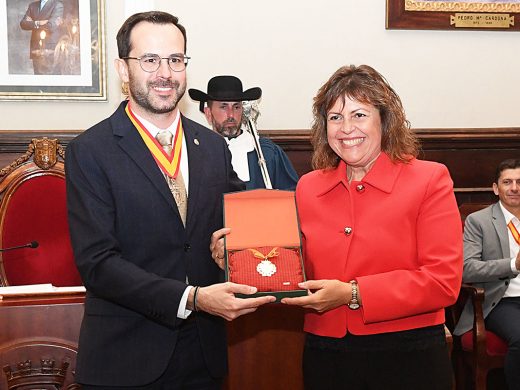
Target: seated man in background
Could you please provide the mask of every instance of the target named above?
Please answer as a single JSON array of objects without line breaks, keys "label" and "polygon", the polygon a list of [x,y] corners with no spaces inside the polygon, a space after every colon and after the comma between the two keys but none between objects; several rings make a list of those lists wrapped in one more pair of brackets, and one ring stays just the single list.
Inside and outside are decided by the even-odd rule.
[{"label": "seated man in background", "polygon": [[[204,113],[208,122],[212,126],[213,130],[223,136],[227,142],[232,155],[232,164],[240,179],[246,183],[246,189],[266,188],[259,164],[259,157],[255,149],[254,136],[248,131],[244,131],[242,127],[243,107],[241,102],[246,101],[258,100],[263,92],[257,87],[243,91],[242,82],[235,76],[216,76],[209,80],[207,88],[207,94],[197,89],[189,89],[189,94],[192,99],[200,102],[200,111]],[[298,177],[289,159],[281,148],[268,138],[260,137],[260,146],[264,157],[273,189],[294,190],[298,181]]]},{"label": "seated man in background", "polygon": [[[519,252],[520,236],[520,159],[509,159],[500,163],[497,169],[493,186],[494,193],[500,198],[498,202],[484,209],[471,214],[466,218],[464,232],[464,262],[463,281],[486,289],[483,307],[486,328],[492,331],[507,342],[508,346],[504,370],[509,390],[520,389],[520,280],[517,276],[520,272],[520,256]],[[468,303],[453,334],[460,335],[471,329],[473,320],[472,306]]]}]

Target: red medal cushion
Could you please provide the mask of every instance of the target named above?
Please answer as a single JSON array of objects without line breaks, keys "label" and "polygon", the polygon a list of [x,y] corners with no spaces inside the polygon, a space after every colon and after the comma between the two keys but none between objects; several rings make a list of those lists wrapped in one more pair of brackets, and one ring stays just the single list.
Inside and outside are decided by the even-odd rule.
[{"label": "red medal cushion", "polygon": [[[258,264],[264,260],[254,256],[253,252],[247,249],[236,251],[228,251],[228,258],[229,280],[232,282],[257,287],[259,291],[265,292],[282,291],[299,290],[298,283],[303,282],[303,275],[299,248],[285,248],[277,247],[278,256],[266,259],[276,266],[276,272],[270,276],[264,276],[259,273],[257,269]],[[266,255],[270,253],[273,247],[260,247],[254,249],[262,254]]]}]

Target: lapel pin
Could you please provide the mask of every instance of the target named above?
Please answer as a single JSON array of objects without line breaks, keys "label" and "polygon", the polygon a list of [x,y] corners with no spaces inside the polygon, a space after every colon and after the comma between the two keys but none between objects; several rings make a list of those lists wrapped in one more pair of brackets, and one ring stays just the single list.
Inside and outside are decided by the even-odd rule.
[{"label": "lapel pin", "polygon": [[196,137],[194,140],[194,144],[197,145],[199,145],[199,141]]}]

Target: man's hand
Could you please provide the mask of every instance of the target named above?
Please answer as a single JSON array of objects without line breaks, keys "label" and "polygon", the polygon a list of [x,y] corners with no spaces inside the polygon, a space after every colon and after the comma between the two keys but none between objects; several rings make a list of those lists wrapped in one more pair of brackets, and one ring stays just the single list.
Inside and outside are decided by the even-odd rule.
[{"label": "man's hand", "polygon": [[307,296],[291,298],[283,298],[280,303],[291,305],[301,306],[309,309],[313,309],[321,313],[338,307],[342,305],[346,305],[351,300],[352,292],[352,288],[350,283],[342,282],[338,280],[311,280],[297,284],[300,288],[309,290],[309,294]]},{"label": "man's hand", "polygon": [[210,250],[212,253],[212,257],[218,266],[222,269],[224,269],[224,263],[225,265],[224,256],[224,239],[223,237],[231,232],[231,228],[223,228],[214,232],[211,237]]},{"label": "man's hand", "polygon": [[515,267],[519,272],[520,270],[520,250],[516,257],[515,263]]},{"label": "man's hand", "polygon": [[254,312],[258,307],[267,303],[273,302],[277,299],[273,296],[267,296],[243,299],[235,297],[235,293],[247,294],[248,295],[256,293],[257,289],[255,287],[227,282],[199,288],[197,295],[196,306],[198,311],[203,311],[213,315],[216,315],[230,321],[242,315]]}]

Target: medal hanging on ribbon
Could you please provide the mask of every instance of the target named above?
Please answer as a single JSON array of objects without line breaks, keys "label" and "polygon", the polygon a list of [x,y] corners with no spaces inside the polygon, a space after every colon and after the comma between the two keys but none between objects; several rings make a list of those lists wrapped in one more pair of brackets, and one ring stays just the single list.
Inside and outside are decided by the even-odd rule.
[{"label": "medal hanging on ribbon", "polygon": [[173,143],[173,149],[171,155],[168,155],[156,139],[137,118],[133,113],[130,107],[130,103],[128,103],[125,110],[129,118],[139,133],[163,173],[167,176],[174,179],[177,177],[180,167],[183,133],[182,122],[179,118],[177,129]]},{"label": "medal hanging on ribbon", "polygon": [[268,259],[280,256],[277,251],[278,247],[274,247],[266,256],[257,250],[253,249],[248,249],[253,255],[256,258],[263,259],[258,264],[256,268],[257,272],[262,276],[266,277],[270,277],[276,273],[277,269],[275,264]]}]

